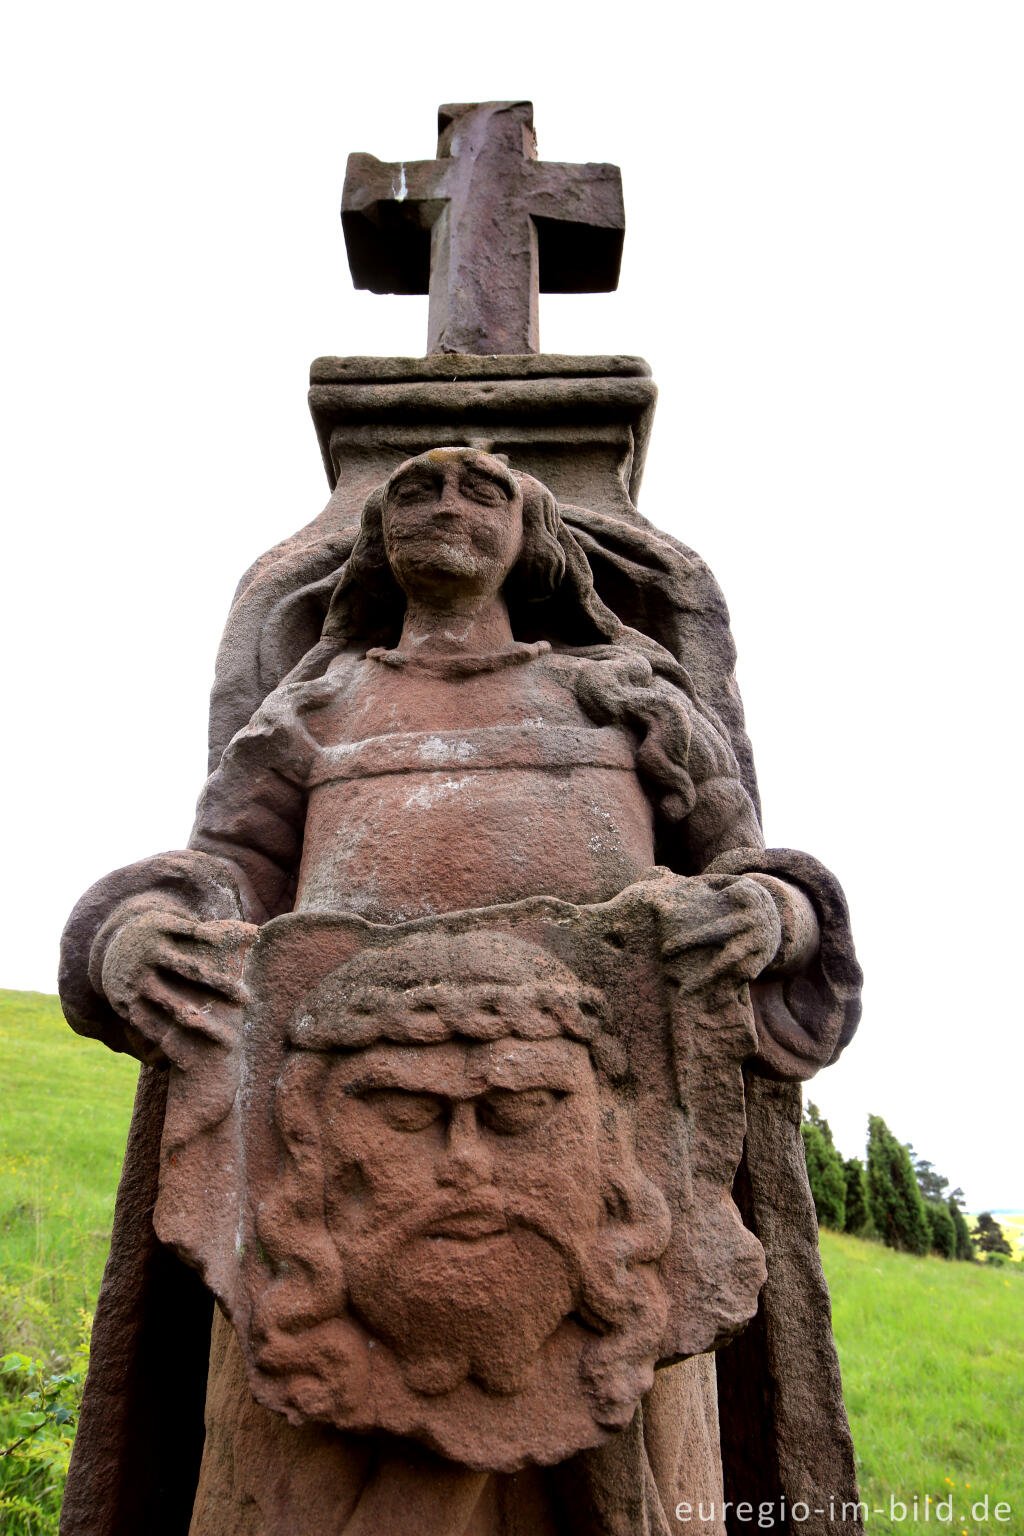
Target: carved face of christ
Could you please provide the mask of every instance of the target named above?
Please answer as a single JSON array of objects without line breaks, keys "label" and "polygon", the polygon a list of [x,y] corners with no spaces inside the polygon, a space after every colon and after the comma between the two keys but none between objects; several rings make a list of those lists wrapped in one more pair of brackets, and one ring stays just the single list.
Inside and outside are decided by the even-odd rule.
[{"label": "carved face of christ", "polygon": [[456,449],[437,449],[408,462],[393,476],[386,489],[382,509],[382,524],[386,554],[396,579],[408,597],[442,599],[448,594],[484,598],[497,594],[518,559],[523,539],[522,497],[512,476],[499,461],[485,454]]},{"label": "carved face of christ", "polygon": [[498,1393],[519,1390],[531,1371],[537,1352],[577,1303],[581,1262],[600,1223],[598,1089],[586,1046],[564,1038],[530,1041],[509,1037],[489,1042],[405,1046],[383,1043],[342,1056],[333,1063],[320,1105],[327,1224],[343,1254],[351,1306],[373,1333],[392,1346],[411,1386],[429,1394],[447,1391],[470,1375]]}]

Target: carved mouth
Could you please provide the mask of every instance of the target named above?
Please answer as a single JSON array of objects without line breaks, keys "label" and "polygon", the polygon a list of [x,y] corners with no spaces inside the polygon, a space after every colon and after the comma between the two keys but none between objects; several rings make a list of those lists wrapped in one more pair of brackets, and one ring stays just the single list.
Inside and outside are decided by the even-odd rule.
[{"label": "carved mouth", "polygon": [[476,1241],[506,1233],[508,1229],[507,1219],[499,1212],[482,1208],[452,1212],[436,1219],[426,1227],[424,1235],[428,1237],[462,1241]]}]

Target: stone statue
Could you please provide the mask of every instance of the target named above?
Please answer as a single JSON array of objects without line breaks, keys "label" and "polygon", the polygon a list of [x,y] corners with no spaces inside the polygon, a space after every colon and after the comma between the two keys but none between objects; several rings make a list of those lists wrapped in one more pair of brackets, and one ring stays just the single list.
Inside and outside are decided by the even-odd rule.
[{"label": "stone statue", "polygon": [[[218,664],[210,767],[189,847],[115,872],[83,897],[64,934],[61,992],[69,1022],[146,1063],[98,1324],[97,1354],[62,1529],[359,1536],[401,1529],[432,1536],[668,1531],[682,1518],[704,1532],[731,1530],[726,1497],[766,1500],[853,1496],[852,1463],[803,1187],[791,1159],[795,1084],[838,1056],[857,1023],[859,982],[842,895],[832,876],[805,855],[764,848],[721,596],[697,560],[638,520],[562,504],[534,474],[483,446],[437,444],[402,461],[368,491],[356,526],[336,518],[277,551],[240,587]],[[820,1378],[780,1362],[784,1314],[803,1308]],[[795,1235],[779,1243],[764,1181],[785,1198],[796,1177]],[[158,1405],[151,1378],[169,1343],[180,1350],[178,1386]],[[800,1292],[790,1249],[811,1268]],[[195,1424],[205,1375],[205,1435]],[[100,1414],[112,1453],[99,1457]]]}]

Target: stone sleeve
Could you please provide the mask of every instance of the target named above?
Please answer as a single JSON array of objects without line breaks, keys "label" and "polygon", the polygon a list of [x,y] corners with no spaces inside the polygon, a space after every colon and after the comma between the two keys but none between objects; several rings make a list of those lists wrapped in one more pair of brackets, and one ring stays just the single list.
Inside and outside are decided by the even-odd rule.
[{"label": "stone sleeve", "polygon": [[715,857],[704,872],[774,876],[803,891],[813,906],[820,930],[820,945],[813,961],[793,975],[765,976],[750,987],[759,1040],[756,1065],[769,1076],[784,1080],[805,1080],[836,1060],[853,1036],[860,1018],[862,973],[855,954],[845,896],[836,878],[810,855],[786,849],[767,849],[755,847],[736,847]]},{"label": "stone sleeve", "polygon": [[291,909],[302,851],[306,809],[306,784],[319,747],[301,720],[300,707],[309,690],[302,685],[285,684],[268,698],[249,724],[234,737],[200,796],[189,847],[223,860],[230,868],[240,891],[245,920],[258,924]]},{"label": "stone sleeve", "polygon": [[127,921],[149,911],[171,911],[200,922],[242,918],[243,912],[237,884],[223,861],[196,850],[164,853],[112,872],[89,889],[75,907],[62,934],[58,983],[62,1007],[67,1021],[77,1033],[101,1040],[113,1050],[135,1054],[125,1035],[124,1022],[106,999],[101,982],[103,959],[114,936]]},{"label": "stone sleeve", "polygon": [[230,748],[217,772],[209,779],[198,804],[196,821],[189,841],[191,849],[222,861],[229,868],[241,894],[242,914],[246,921],[260,923],[291,908],[302,849],[306,794],[273,768],[259,761],[256,752],[244,748],[233,755]]}]

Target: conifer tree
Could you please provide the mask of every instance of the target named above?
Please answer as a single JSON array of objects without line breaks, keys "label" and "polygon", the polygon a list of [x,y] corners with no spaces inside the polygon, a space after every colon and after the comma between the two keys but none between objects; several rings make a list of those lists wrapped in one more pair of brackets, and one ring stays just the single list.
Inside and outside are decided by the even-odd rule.
[{"label": "conifer tree", "polygon": [[805,1118],[801,1126],[809,1182],[819,1225],[834,1228],[840,1231],[844,1230],[846,1186],[843,1160],[835,1148],[830,1128],[814,1104],[809,1102],[805,1111]]},{"label": "conifer tree", "polygon": [[920,1190],[925,1200],[937,1203],[944,1203],[947,1197],[948,1181],[934,1166],[929,1160],[918,1158],[913,1162]]},{"label": "conifer tree", "polygon": [[982,1212],[978,1218],[972,1240],[981,1252],[991,1254],[999,1254],[1012,1257],[1013,1251],[1000,1226],[990,1212]]},{"label": "conifer tree", "polygon": [[958,1261],[972,1261],[975,1257],[969,1229],[957,1196],[963,1194],[958,1189],[949,1197],[948,1207],[954,1228],[956,1243],[956,1251],[955,1256]]},{"label": "conifer tree", "polygon": [[844,1230],[851,1233],[861,1232],[868,1225],[869,1215],[867,1199],[867,1188],[863,1163],[858,1157],[850,1157],[843,1162],[846,1192]]},{"label": "conifer tree", "polygon": [[931,1246],[931,1234],[925,1206],[907,1147],[897,1140],[880,1116],[869,1116],[869,1134],[867,1152],[868,1203],[874,1225],[887,1246],[920,1255],[926,1254]]},{"label": "conifer tree", "polygon": [[945,1204],[927,1200],[925,1209],[930,1232],[931,1250],[948,1261],[956,1258],[956,1233],[951,1213]]}]

